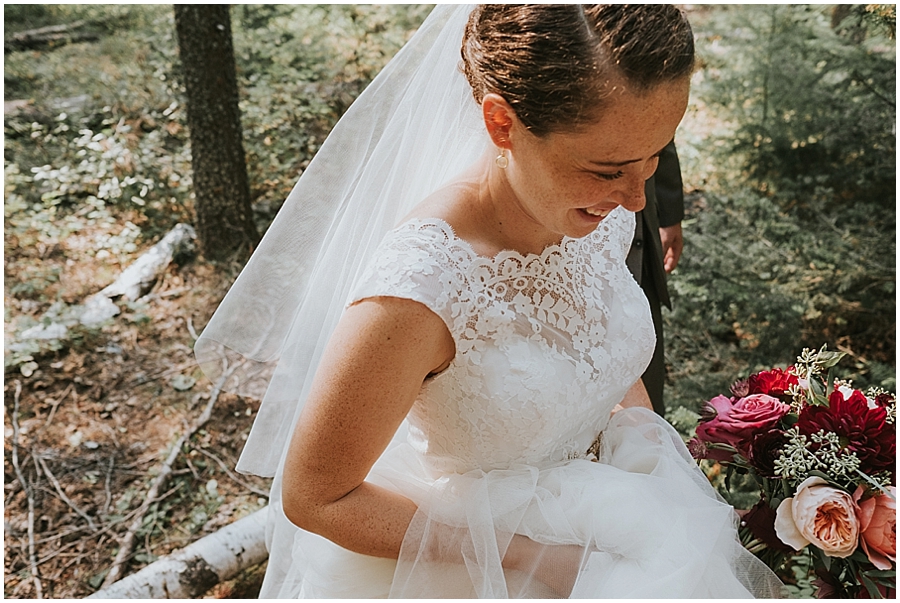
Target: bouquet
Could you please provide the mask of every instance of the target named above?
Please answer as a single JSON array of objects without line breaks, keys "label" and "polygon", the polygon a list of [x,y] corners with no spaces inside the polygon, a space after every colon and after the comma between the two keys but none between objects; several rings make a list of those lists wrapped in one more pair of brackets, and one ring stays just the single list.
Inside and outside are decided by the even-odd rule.
[{"label": "bouquet", "polygon": [[794,366],[757,373],[732,385],[732,396],[716,396],[704,406],[695,436],[687,444],[694,458],[715,460],[725,467],[727,488],[734,473],[751,475],[759,489],[760,501],[743,516],[740,531],[743,544],[776,571],[800,553],[810,555],[817,598],[882,597],[895,595],[896,568],[895,395],[876,388],[861,392],[848,382],[833,380],[833,368],[845,354],[822,349],[816,351],[804,350]]}]

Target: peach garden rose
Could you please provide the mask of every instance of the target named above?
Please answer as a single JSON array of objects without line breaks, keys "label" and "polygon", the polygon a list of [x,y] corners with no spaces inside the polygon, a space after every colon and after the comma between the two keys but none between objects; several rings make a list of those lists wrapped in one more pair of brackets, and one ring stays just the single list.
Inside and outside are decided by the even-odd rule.
[{"label": "peach garden rose", "polygon": [[809,544],[813,544],[829,556],[841,558],[849,557],[857,548],[860,534],[859,507],[851,495],[844,491],[828,485],[824,479],[817,477],[810,477],[799,485],[794,496],[786,499],[780,504],[776,512],[775,529],[777,536],[784,542],[799,551]]},{"label": "peach garden rose", "polygon": [[[860,542],[863,550],[872,564],[877,568],[883,570],[891,570],[892,562],[896,562],[896,500],[887,495],[879,495],[859,501],[864,489],[861,485],[854,494],[854,498],[858,503],[861,535]],[[887,489],[892,496],[896,497],[896,488],[892,486]]]}]

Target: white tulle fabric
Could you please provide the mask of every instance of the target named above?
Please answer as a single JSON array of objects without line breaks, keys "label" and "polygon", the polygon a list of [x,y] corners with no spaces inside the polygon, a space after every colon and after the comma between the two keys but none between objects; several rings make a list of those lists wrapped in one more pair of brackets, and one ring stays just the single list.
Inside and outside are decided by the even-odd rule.
[{"label": "white tulle fabric", "polygon": [[[350,302],[377,296],[405,297],[426,305],[445,321],[458,349],[451,366],[425,383],[410,413],[407,441],[390,449],[376,464],[367,479],[413,499],[419,509],[406,534],[398,562],[362,556],[283,523],[278,567],[270,567],[262,596],[325,598],[396,597],[519,598],[572,596],[580,598],[667,597],[776,597],[781,590],[777,578],[737,542],[734,510],[719,499],[697,467],[675,430],[645,408],[611,412],[648,363],[654,338],[647,302],[625,268],[624,258],[634,226],[633,215],[618,208],[588,237],[551,246],[539,256],[504,252],[492,259],[479,256],[438,219],[412,220],[389,233],[356,287]],[[501,562],[515,533],[542,545],[530,571],[505,571]]]}]

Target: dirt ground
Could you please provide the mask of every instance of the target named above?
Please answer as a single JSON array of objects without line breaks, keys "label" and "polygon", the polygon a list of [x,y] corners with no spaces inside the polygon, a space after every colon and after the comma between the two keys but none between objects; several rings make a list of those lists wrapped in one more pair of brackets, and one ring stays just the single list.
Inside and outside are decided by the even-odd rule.
[{"label": "dirt ground", "polygon": [[[171,265],[143,303],[127,308],[100,330],[69,342],[62,350],[37,358],[39,368],[28,376],[14,367],[5,374],[4,503],[5,572],[4,595],[8,598],[37,598],[38,580],[43,598],[81,598],[98,590],[115,556],[120,538],[145,496],[150,482],[185,427],[196,420],[208,400],[212,386],[195,365],[190,324],[198,331],[205,325],[236,273],[236,266],[214,267],[197,258],[181,266]],[[183,447],[167,485],[144,519],[126,574],[137,570],[148,563],[257,510],[266,503],[267,480],[234,474],[234,467],[258,406],[258,401],[223,393],[217,400],[210,421]],[[30,260],[59,263],[61,278],[42,297],[75,299],[96,284],[96,265],[67,262],[67,241],[60,241],[56,248]],[[257,568],[211,590],[209,597],[247,598],[256,596],[263,573]],[[6,315],[39,314],[45,304],[6,295]],[[12,249],[7,239],[6,283],[14,282],[24,254],[38,254],[37,250]],[[29,541],[29,523],[32,527],[33,545]],[[31,569],[37,567],[37,582]]]}]

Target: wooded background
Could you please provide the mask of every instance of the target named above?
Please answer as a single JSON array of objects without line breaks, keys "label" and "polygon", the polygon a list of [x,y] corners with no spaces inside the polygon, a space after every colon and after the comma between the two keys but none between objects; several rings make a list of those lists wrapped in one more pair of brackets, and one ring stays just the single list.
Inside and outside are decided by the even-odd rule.
[{"label": "wooded background", "polygon": [[[179,223],[199,225],[201,182],[193,178],[187,83],[193,64],[181,63],[172,6],[5,5],[4,9],[5,365],[5,597],[82,597],[101,587],[130,533],[119,571],[126,574],[265,505],[266,480],[234,475],[233,468],[259,402],[221,393],[200,374],[190,352],[195,338],[248,257],[256,233],[262,233],[340,115],[426,17],[430,6],[232,6],[229,16],[252,222],[239,245],[198,249],[187,240],[174,246],[137,296],[104,296],[118,314],[84,322],[86,304]],[[699,61],[688,114],[676,137],[687,193],[684,256],[670,280],[675,310],[665,314],[668,419],[688,436],[701,403],[753,371],[790,364],[803,347],[827,346],[849,352],[840,376],[895,391],[896,156],[894,5],[687,6],[696,35]],[[214,588],[207,596],[254,596],[260,569]],[[798,583],[794,594],[809,597],[808,584]],[[148,496],[160,472],[171,474]]]}]

